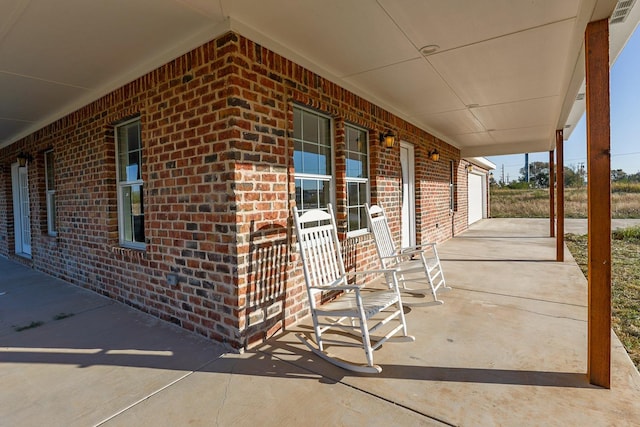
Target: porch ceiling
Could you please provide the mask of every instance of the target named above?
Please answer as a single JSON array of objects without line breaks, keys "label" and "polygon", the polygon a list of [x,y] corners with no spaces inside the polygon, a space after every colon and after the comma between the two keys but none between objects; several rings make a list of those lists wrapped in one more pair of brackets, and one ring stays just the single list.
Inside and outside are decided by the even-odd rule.
[{"label": "porch ceiling", "polygon": [[[228,30],[234,30],[336,82],[460,148],[464,157],[552,150],[555,144],[554,131],[565,127],[567,136],[584,111],[584,101],[576,101],[577,94],[584,89],[583,36],[586,23],[610,16],[616,5],[616,0],[542,0],[518,3],[511,0],[437,1],[413,0],[265,0],[113,0],[109,1],[63,0],[4,0],[0,20],[0,148],[7,145]],[[640,8],[636,2],[624,22],[611,25],[611,62],[615,59],[640,20]],[[434,54],[421,55],[421,47],[434,44],[440,46]]]}]

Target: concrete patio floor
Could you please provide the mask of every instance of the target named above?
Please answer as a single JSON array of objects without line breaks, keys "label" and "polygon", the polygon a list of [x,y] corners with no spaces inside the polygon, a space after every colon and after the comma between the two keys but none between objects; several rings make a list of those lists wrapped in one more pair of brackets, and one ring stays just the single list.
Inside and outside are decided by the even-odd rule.
[{"label": "concrete patio floor", "polygon": [[[309,333],[309,323],[296,326],[282,336],[244,354],[226,353],[224,348],[120,304],[0,258],[0,425],[23,426],[137,426],[372,425],[562,425],[637,425],[640,421],[640,377],[616,336],[612,341],[612,387],[609,391],[588,385],[586,377],[586,281],[567,250],[564,263],[555,263],[555,240],[548,238],[548,220],[491,219],[475,224],[469,231],[439,246],[448,283],[453,289],[440,295],[446,304],[411,307],[406,317],[416,342],[387,344],[375,353],[375,362],[384,368],[380,375],[354,374],[335,367],[313,356],[295,336],[296,332]],[[44,324],[17,332],[16,328],[40,321]]]}]

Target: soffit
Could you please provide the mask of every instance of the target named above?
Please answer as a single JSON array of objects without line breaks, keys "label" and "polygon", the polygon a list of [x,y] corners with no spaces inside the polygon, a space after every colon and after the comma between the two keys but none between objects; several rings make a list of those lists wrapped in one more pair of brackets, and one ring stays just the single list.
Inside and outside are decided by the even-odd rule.
[{"label": "soffit", "polygon": [[[554,133],[576,114],[570,112],[584,75],[580,65],[584,28],[589,21],[611,13],[615,0],[539,0],[531,3],[508,0],[444,1],[404,0],[349,0],[268,0],[121,0],[90,2],[83,0],[5,0],[7,12],[0,17],[0,146],[5,145],[199,45],[231,28],[353,91],[461,149],[465,157],[551,149],[555,144]],[[612,49],[621,49],[640,18],[633,13],[625,24],[612,26]],[[420,48],[431,43],[441,46],[434,54],[422,56]]]}]

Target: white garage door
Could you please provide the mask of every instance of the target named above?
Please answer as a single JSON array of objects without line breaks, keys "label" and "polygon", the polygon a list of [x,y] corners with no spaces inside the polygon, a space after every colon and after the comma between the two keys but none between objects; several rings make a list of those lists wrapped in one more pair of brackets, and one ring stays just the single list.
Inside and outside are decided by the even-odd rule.
[{"label": "white garage door", "polygon": [[470,173],[468,175],[468,223],[471,224],[483,218],[484,216],[484,176],[476,174]]}]

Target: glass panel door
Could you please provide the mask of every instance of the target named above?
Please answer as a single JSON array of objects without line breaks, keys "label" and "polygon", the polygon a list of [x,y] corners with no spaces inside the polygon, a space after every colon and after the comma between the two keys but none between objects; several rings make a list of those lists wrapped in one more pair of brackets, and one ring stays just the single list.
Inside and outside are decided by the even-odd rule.
[{"label": "glass panel door", "polygon": [[19,194],[21,206],[22,246],[22,252],[26,254],[31,254],[31,242],[30,219],[29,194],[27,167],[19,168],[19,185],[20,189]]},{"label": "glass panel door", "polygon": [[12,166],[13,196],[15,239],[15,250],[17,254],[31,255],[31,241],[30,218],[28,179],[28,171],[26,167],[20,168],[17,163]]},{"label": "glass panel door", "polygon": [[401,244],[402,247],[408,247],[416,244],[415,215],[415,181],[414,158],[414,149],[413,145],[407,143],[401,142],[400,151],[402,187],[402,212],[401,221],[402,225]]}]

